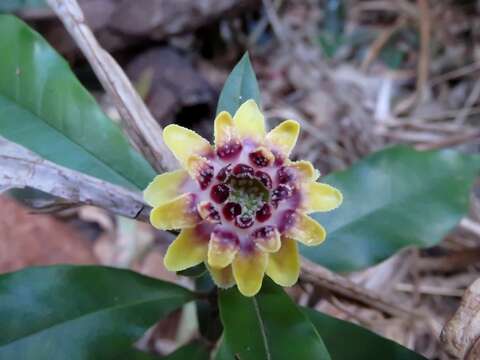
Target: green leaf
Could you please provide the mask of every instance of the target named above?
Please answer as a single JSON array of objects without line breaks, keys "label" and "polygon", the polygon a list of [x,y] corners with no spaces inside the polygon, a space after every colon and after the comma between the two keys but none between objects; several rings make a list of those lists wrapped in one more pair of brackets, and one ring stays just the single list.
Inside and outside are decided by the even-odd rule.
[{"label": "green leaf", "polygon": [[32,268],[0,276],[0,320],[2,327],[0,334],[0,359],[46,360],[127,359],[139,353],[132,345],[143,333],[159,319],[183,304],[193,299],[193,294],[188,290],[173,284],[140,275],[131,271],[95,266],[51,266],[47,267]]},{"label": "green leaf", "polygon": [[331,174],[320,180],[339,188],[344,196],[344,202],[340,208],[328,213],[318,213],[313,217],[327,228],[327,241],[319,247],[302,247],[301,251],[306,257],[335,271],[353,271],[376,264],[405,246],[431,246],[439,242],[460,220],[468,211],[470,189],[480,166],[480,158],[476,156],[467,156],[454,151],[431,151],[419,152],[404,146],[397,146],[376,153],[360,161],[348,170]]},{"label": "green leaf", "polygon": [[260,107],[260,92],[255,73],[253,69],[247,52],[245,54],[236,65],[228,77],[221,92],[217,106],[217,114],[222,111],[226,111],[233,115],[242,103],[250,99],[254,99]]},{"label": "green leaf", "polygon": [[207,269],[203,263],[200,264],[195,266],[181,271],[177,271],[177,275],[195,278],[201,277],[203,275],[207,273]]},{"label": "green leaf", "polygon": [[354,324],[341,320],[335,318],[308,308],[304,308],[303,311],[305,313],[321,335],[330,354],[332,359],[351,360],[368,360],[377,359],[400,360],[422,360],[426,358],[402,346],[397,343],[377,335],[372,332]]},{"label": "green leaf", "polygon": [[[220,314],[224,328],[224,338],[227,343],[228,348],[242,360],[255,360],[262,359],[273,360],[308,359],[329,360],[330,357],[318,333],[310,322],[280,287],[274,285],[272,281],[266,278],[259,294],[251,298],[245,297],[239,293],[236,287],[226,290],[221,290],[219,296],[219,304]],[[224,349],[222,355],[224,359]]]},{"label": "green leaf", "polygon": [[213,351],[216,351],[215,356],[212,358],[215,360],[235,360],[234,354],[232,352],[229,348],[224,338],[224,334],[219,340],[218,345],[218,347]]},{"label": "green leaf", "polygon": [[203,345],[202,346],[199,342],[195,342],[184,346],[178,349],[171,354],[162,359],[169,360],[209,360],[209,354]]},{"label": "green leaf", "polygon": [[0,77],[0,135],[5,137],[26,147],[43,157],[59,164],[85,173],[113,183],[133,188],[143,189],[156,174],[150,165],[131,147],[119,128],[103,113],[93,98],[83,87],[71,71],[68,65],[49,45],[42,37],[17,18],[10,15],[0,15],[0,52],[1,56]]}]

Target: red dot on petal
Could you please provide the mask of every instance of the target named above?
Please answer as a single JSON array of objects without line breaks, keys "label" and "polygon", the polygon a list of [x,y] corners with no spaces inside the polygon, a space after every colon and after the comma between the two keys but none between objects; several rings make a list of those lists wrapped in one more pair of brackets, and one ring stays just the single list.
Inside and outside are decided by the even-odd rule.
[{"label": "red dot on petal", "polygon": [[245,215],[240,215],[236,217],[235,221],[235,225],[240,228],[243,229],[249,228],[250,227],[254,224],[254,220],[251,216],[247,215],[243,214]]},{"label": "red dot on petal", "polygon": [[229,160],[234,158],[238,156],[242,149],[242,145],[240,142],[236,141],[233,141],[226,143],[218,148],[217,149],[217,156],[224,160]]},{"label": "red dot on petal", "polygon": [[220,204],[226,201],[229,196],[230,192],[230,191],[229,187],[225,184],[221,183],[216,185],[212,187],[210,194],[213,201]]},{"label": "red dot on petal", "polygon": [[275,227],[268,225],[269,226],[265,226],[254,231],[251,235],[253,239],[267,239],[273,236],[274,235]]},{"label": "red dot on petal", "polygon": [[232,221],[236,216],[240,215],[241,211],[241,207],[238,203],[230,202],[223,207],[222,212],[224,216],[228,221]]},{"label": "red dot on petal", "polygon": [[196,175],[196,180],[197,180],[199,184],[201,189],[204,190],[207,188],[211,181],[213,177],[214,173],[214,169],[212,165],[208,164],[204,164],[199,170]]},{"label": "red dot on petal", "polygon": [[223,182],[227,180],[228,176],[230,175],[232,171],[232,167],[231,164],[228,164],[228,165],[219,170],[219,171],[216,177],[218,180]]},{"label": "red dot on petal", "polygon": [[284,166],[282,166],[277,172],[277,178],[279,182],[280,183],[284,184],[294,180],[294,172],[291,168]]},{"label": "red dot on petal", "polygon": [[274,205],[277,205],[279,201],[281,201],[288,198],[292,195],[292,190],[288,185],[280,184],[274,191],[273,189],[271,200]]},{"label": "red dot on petal", "polygon": [[270,165],[272,159],[271,158],[272,156],[269,152],[270,158],[268,158],[264,151],[265,150],[260,149],[249,153],[249,160],[250,160],[252,164],[256,165],[258,167],[265,167]]},{"label": "red dot on petal", "polygon": [[271,209],[270,205],[266,204],[264,204],[256,213],[256,219],[260,222],[264,222],[268,220],[271,216]]},{"label": "red dot on petal", "polygon": [[265,172],[259,170],[255,172],[255,176],[267,189],[271,189],[273,185],[271,177]]},{"label": "red dot on petal", "polygon": [[233,174],[239,177],[253,176],[254,172],[254,170],[251,166],[244,164],[237,164],[233,169]]}]

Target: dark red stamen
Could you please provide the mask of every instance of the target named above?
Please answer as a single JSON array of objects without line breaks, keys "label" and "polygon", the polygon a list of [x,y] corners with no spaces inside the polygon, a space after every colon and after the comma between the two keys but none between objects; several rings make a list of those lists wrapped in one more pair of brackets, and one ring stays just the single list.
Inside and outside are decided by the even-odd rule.
[{"label": "dark red stamen", "polygon": [[242,177],[253,176],[254,172],[254,170],[251,166],[244,164],[237,164],[233,169],[233,174],[239,177]]},{"label": "dark red stamen", "polygon": [[230,191],[229,187],[225,184],[221,183],[216,185],[212,187],[210,194],[213,201],[220,204],[226,201],[229,196],[230,192]]},{"label": "dark red stamen", "polygon": [[244,214],[243,215],[237,216],[235,220],[235,225],[238,227],[243,229],[251,227],[254,223],[254,219],[251,216]]},{"label": "dark red stamen", "polygon": [[230,202],[223,207],[222,212],[224,216],[228,221],[232,221],[236,216],[240,215],[241,211],[242,211],[241,207],[238,203]]},{"label": "dark red stamen", "polygon": [[271,206],[265,203],[256,213],[256,217],[257,221],[262,222],[264,222],[268,220],[271,216]]},{"label": "dark red stamen", "polygon": [[293,169],[290,168],[286,166],[282,166],[277,172],[277,178],[279,182],[280,183],[284,184],[292,181],[293,179],[294,181],[295,175]]},{"label": "dark red stamen", "polygon": [[265,226],[254,231],[251,235],[253,239],[267,239],[273,236],[275,229],[273,226]]},{"label": "dark red stamen", "polygon": [[222,168],[218,173],[216,177],[219,181],[223,182],[227,180],[228,176],[230,175],[232,171],[232,167],[231,164],[228,164],[228,165]]},{"label": "dark red stamen", "polygon": [[269,165],[270,165],[270,159],[267,158],[261,148],[259,150],[251,152],[249,155],[249,158],[252,164],[256,165],[258,167],[265,167]]},{"label": "dark red stamen", "polygon": [[217,149],[217,154],[221,159],[226,160],[230,160],[236,157],[240,153],[242,149],[242,145],[240,142],[236,141],[232,141],[225,144],[218,148]]},{"label": "dark red stamen", "polygon": [[212,179],[214,174],[214,170],[213,166],[207,163],[206,163],[198,170],[196,178],[199,184],[201,189],[204,190],[207,188],[210,183]]},{"label": "dark red stamen", "polygon": [[273,185],[271,178],[266,172],[260,171],[259,170],[255,172],[255,176],[267,189],[271,189]]},{"label": "dark red stamen", "polygon": [[292,195],[292,189],[287,185],[281,184],[274,190],[273,190],[271,199],[273,206],[277,206],[279,201],[281,201],[288,198]]},{"label": "dark red stamen", "polygon": [[210,214],[207,219],[208,220],[215,223],[220,223],[221,221],[220,215],[218,211],[216,209],[212,209],[211,213]]}]

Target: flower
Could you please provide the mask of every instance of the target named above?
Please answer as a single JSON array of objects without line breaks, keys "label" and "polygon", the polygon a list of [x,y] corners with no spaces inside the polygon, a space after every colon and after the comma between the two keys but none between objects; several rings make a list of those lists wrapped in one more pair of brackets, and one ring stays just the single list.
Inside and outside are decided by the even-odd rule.
[{"label": "flower", "polygon": [[326,184],[315,182],[319,174],[308,161],[290,161],[288,157],[297,140],[300,128],[299,123],[287,119],[267,134],[263,115],[254,100],[248,100],[242,104],[233,117],[226,111],[217,114],[214,125],[215,146],[194,132],[178,125],[170,125],[164,129],[163,138],[184,169],[158,175],[149,185],[144,192],[145,201],[153,207],[150,217],[151,224],[161,230],[181,229],[180,233],[167,250],[164,260],[166,268],[171,271],[180,271],[204,262],[218,287],[227,287],[237,284],[239,291],[246,296],[253,296],[259,291],[265,273],[280,286],[292,286],[298,280],[300,265],[297,241],[309,246],[318,245],[324,241],[326,233],[323,227],[306,214],[313,212],[333,210],[342,203],[342,194],[336,189]]}]

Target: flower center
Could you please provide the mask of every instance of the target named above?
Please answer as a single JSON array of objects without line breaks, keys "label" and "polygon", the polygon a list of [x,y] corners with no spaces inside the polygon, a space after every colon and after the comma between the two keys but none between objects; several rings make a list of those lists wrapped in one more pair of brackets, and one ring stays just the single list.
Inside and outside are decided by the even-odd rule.
[{"label": "flower center", "polygon": [[258,210],[262,208],[263,205],[269,201],[269,191],[259,180],[248,177],[230,176],[227,182],[231,190],[227,202],[238,203],[241,207],[241,212],[240,217],[248,217],[253,218]]}]

